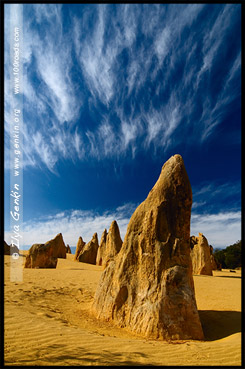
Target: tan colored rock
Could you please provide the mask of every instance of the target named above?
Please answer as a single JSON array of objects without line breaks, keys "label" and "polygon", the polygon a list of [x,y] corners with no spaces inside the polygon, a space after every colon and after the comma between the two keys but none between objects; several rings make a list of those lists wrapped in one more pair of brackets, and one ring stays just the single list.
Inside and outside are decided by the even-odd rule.
[{"label": "tan colored rock", "polygon": [[210,254],[211,264],[212,270],[222,270],[222,266],[215,258],[213,254],[213,248],[210,244]]},{"label": "tan colored rock", "polygon": [[104,258],[103,265],[107,265],[118,253],[120,250],[122,246],[122,242],[118,225],[116,221],[114,220],[111,225],[106,239],[106,250]]},{"label": "tan colored rock", "polygon": [[99,247],[97,233],[95,233],[92,238],[92,240],[85,245],[83,249],[80,253],[78,257],[78,260],[81,262],[92,264],[96,264],[96,262],[97,252]]},{"label": "tan colored rock", "polygon": [[82,237],[79,237],[77,244],[75,253],[74,260],[78,260],[78,257],[81,252],[83,249],[86,243],[83,241]]},{"label": "tan colored rock", "polygon": [[70,254],[71,254],[71,249],[69,245],[67,244],[66,248],[66,252]]},{"label": "tan colored rock", "polygon": [[207,240],[205,236],[201,233],[200,232],[198,237],[192,236],[190,239],[191,255],[193,271],[193,274],[200,275],[213,275],[212,270],[213,270],[211,262],[210,248]]},{"label": "tan colored rock", "polygon": [[26,257],[25,268],[56,268],[57,262],[57,258],[66,258],[66,248],[61,232],[53,240],[48,241],[44,244],[35,244],[30,248]]},{"label": "tan colored rock", "polygon": [[174,155],[164,165],[158,180],[145,201],[138,206],[130,220],[124,241],[120,251],[104,270],[94,297],[92,311],[96,317],[103,320],[110,321],[119,326],[146,337],[162,339],[204,339],[196,304],[190,254],[190,221],[192,198],[191,186],[185,169],[183,160],[180,155]]},{"label": "tan colored rock", "polygon": [[102,234],[101,239],[98,250],[96,260],[96,265],[104,265],[105,258],[106,252],[106,245],[107,233],[108,235],[106,228]]}]

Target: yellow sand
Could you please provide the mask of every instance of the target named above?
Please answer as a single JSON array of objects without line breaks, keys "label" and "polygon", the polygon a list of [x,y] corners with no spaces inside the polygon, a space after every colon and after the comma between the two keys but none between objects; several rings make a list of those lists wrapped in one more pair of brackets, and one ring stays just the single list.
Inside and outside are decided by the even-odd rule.
[{"label": "yellow sand", "polygon": [[5,349],[4,356],[6,365],[35,365],[39,366],[52,365],[82,366],[87,365],[163,365],[224,366],[241,365],[241,270],[234,273],[227,271],[215,271],[213,276],[194,276],[197,303],[205,335],[206,341],[168,342],[149,340],[135,336],[125,331],[94,319],[89,313],[89,308],[102,271],[102,267],[72,261],[75,256],[67,254],[67,259],[59,259],[57,269],[23,269],[23,282],[15,283],[10,281],[10,256],[5,256]]}]

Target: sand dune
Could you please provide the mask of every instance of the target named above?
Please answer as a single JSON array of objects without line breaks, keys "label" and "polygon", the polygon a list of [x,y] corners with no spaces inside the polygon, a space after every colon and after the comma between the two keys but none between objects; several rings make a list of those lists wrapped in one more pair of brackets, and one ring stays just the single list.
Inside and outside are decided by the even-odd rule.
[{"label": "sand dune", "polygon": [[77,366],[88,365],[168,365],[180,366],[185,365],[226,366],[241,365],[241,270],[234,273],[227,271],[215,271],[213,276],[194,276],[197,304],[205,336],[205,341],[185,341],[168,343],[161,341],[147,340],[95,319],[89,314],[89,308],[102,271],[102,267],[73,261],[74,255],[67,254],[67,259],[59,259],[57,269],[23,269],[23,282],[15,283],[9,281],[10,263],[10,256],[5,256],[5,365],[58,365]]}]

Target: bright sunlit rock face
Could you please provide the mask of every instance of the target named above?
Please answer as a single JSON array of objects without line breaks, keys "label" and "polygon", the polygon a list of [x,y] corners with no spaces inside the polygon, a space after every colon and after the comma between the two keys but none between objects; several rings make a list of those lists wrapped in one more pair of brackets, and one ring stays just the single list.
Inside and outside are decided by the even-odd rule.
[{"label": "bright sunlit rock face", "polygon": [[212,271],[213,269],[211,256],[210,247],[207,238],[201,233],[200,232],[198,237],[194,236],[191,237],[190,241],[191,251],[191,255],[193,270],[193,274],[213,275]]},{"label": "bright sunlit rock face", "polygon": [[87,263],[92,264],[96,264],[96,260],[98,248],[99,248],[97,232],[96,234],[95,232],[92,238],[84,247],[80,253],[78,257],[78,261]]},{"label": "bright sunlit rock face", "polygon": [[148,337],[163,339],[203,339],[203,333],[196,305],[193,283],[191,259],[190,254],[190,222],[192,199],[191,187],[182,157],[174,154],[164,165],[158,180],[148,195],[145,201],[141,203],[135,211],[130,220],[122,247],[118,255],[108,264],[101,277],[94,299],[92,310],[98,318],[112,321],[117,325],[124,327],[138,334]]},{"label": "bright sunlit rock face", "polygon": [[67,250],[61,232],[56,237],[49,241],[44,244],[33,244],[31,248],[30,248],[26,257],[25,268],[56,268],[58,258],[66,258],[66,254]]},{"label": "bright sunlit rock face", "polygon": [[80,236],[77,243],[76,248],[74,259],[74,260],[78,260],[78,257],[79,255],[83,249],[86,243],[83,240],[81,236]]},{"label": "bright sunlit rock face", "polygon": [[96,264],[99,265],[104,265],[105,258],[106,252],[106,243],[107,235],[108,233],[106,228],[102,234],[101,239],[98,250],[96,260]]}]

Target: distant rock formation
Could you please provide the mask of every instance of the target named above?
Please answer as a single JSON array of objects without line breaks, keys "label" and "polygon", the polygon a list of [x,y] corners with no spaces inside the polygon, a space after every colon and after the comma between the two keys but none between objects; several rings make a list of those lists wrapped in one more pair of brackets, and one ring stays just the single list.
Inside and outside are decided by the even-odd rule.
[{"label": "distant rock formation", "polygon": [[103,265],[106,265],[117,255],[121,248],[123,243],[121,239],[120,234],[119,228],[117,222],[114,220],[111,224],[106,240],[106,246],[104,258]]},{"label": "distant rock formation", "polygon": [[66,249],[66,253],[72,254],[71,253],[71,249],[69,245],[67,243]]},{"label": "distant rock formation", "polygon": [[13,245],[15,246],[8,245],[4,240],[4,255],[12,255],[14,253],[18,253],[19,255],[19,250],[17,246]]},{"label": "distant rock formation", "polygon": [[78,260],[78,257],[81,252],[83,249],[86,243],[83,241],[82,237],[79,237],[77,244],[75,253],[74,260]]},{"label": "distant rock formation", "polygon": [[113,322],[117,325],[147,337],[162,339],[204,339],[196,304],[190,254],[190,221],[192,198],[191,186],[185,169],[183,160],[180,155],[174,155],[163,166],[158,180],[148,195],[145,201],[138,206],[130,220],[124,241],[120,251],[104,270],[94,297],[92,311],[97,318]]},{"label": "distant rock formation", "polygon": [[210,244],[210,254],[211,264],[212,270],[222,270],[222,265],[217,261],[219,260],[216,260],[213,254],[213,248]]},{"label": "distant rock formation", "polygon": [[101,240],[99,246],[97,253],[96,261],[96,265],[104,265],[106,252],[106,244],[107,234],[108,234],[106,229],[105,229],[102,234]]},{"label": "distant rock formation", "polygon": [[106,228],[104,231],[102,235],[100,243],[97,254],[96,263],[98,265],[106,266],[110,260],[115,257],[120,250],[122,245],[122,240],[121,240],[119,228],[117,222],[114,220],[111,224],[108,234]]},{"label": "distant rock formation", "polygon": [[66,247],[64,243],[63,237],[60,232],[54,239],[48,241],[44,244],[35,244],[30,248],[26,257],[25,268],[56,268],[57,262],[57,258],[66,258]]},{"label": "distant rock formation", "polygon": [[92,264],[96,264],[96,262],[97,252],[99,247],[97,233],[94,233],[94,234],[91,241],[86,244],[83,249],[80,253],[78,257],[79,262],[82,262]]},{"label": "distant rock formation", "polygon": [[190,239],[191,255],[193,271],[193,274],[200,275],[213,275],[212,271],[213,269],[211,262],[210,248],[207,240],[205,236],[201,233],[200,232],[198,237],[193,236],[192,235]]}]

